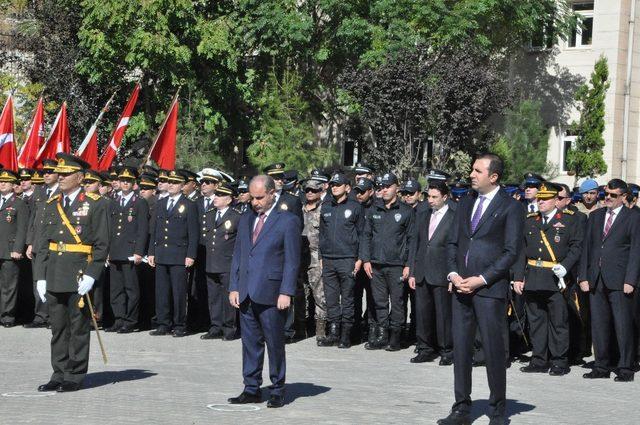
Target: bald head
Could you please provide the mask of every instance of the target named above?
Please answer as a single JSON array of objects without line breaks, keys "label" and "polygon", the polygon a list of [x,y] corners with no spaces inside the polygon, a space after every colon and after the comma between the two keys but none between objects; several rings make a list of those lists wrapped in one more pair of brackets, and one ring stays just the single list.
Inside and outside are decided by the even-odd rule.
[{"label": "bald head", "polygon": [[272,177],[265,175],[259,175],[252,178],[249,186],[249,190],[251,197],[252,208],[259,214],[266,212],[272,207],[275,201],[275,183]]}]

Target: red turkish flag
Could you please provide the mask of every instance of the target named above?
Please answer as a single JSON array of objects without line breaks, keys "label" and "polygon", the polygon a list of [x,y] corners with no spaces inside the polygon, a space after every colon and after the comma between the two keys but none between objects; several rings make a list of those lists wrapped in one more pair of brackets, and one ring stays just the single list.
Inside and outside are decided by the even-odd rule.
[{"label": "red turkish flag", "polygon": [[97,129],[94,124],[87,135],[88,141],[82,145],[82,151],[78,150],[76,153],[77,156],[85,161],[89,164],[91,169],[97,170],[98,164],[98,144]]},{"label": "red turkish flag", "polygon": [[39,152],[37,162],[40,162],[45,159],[55,159],[57,153],[63,152],[65,153],[69,153],[71,143],[67,118],[67,107],[66,102],[63,102],[62,106],[55,120],[49,137]]},{"label": "red turkish flag", "polygon": [[33,168],[37,158],[38,153],[44,141],[44,113],[43,98],[41,97],[38,102],[36,108],[26,140],[20,150],[18,157],[18,164],[20,168]]},{"label": "red turkish flag", "polygon": [[141,86],[138,82],[134,88],[116,126],[110,138],[109,142],[100,158],[97,170],[104,171],[108,170],[116,156],[134,109],[136,104]]},{"label": "red turkish flag", "polygon": [[150,158],[156,161],[156,162],[161,169],[173,170],[175,166],[176,154],[176,141],[178,117],[178,98],[176,97],[171,106],[164,123],[150,153]]},{"label": "red turkish flag", "polygon": [[17,172],[18,168],[16,146],[14,135],[13,104],[12,96],[9,96],[0,116],[0,164],[6,169]]}]

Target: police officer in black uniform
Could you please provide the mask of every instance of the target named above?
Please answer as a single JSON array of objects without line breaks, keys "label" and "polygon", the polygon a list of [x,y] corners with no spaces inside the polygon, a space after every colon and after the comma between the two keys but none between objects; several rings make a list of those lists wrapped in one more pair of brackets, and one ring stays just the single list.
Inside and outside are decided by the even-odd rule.
[{"label": "police officer in black uniform", "polygon": [[109,246],[109,234],[106,202],[99,202],[101,196],[84,192],[81,186],[83,171],[90,166],[81,159],[65,153],[59,153],[55,172],[60,174],[60,193],[47,201],[43,214],[44,225],[38,237],[42,239],[35,257],[34,275],[39,295],[48,304],[52,334],[51,345],[51,361],[53,373],[49,382],[40,386],[37,390],[66,392],[79,390],[88,369],[90,334],[90,310],[83,298],[90,290],[104,268]]},{"label": "police officer in black uniform", "polygon": [[214,206],[213,211],[207,214],[207,227],[211,229],[206,240],[206,274],[208,294],[208,302],[211,325],[209,331],[200,338],[209,339],[221,338],[226,341],[234,340],[237,336],[236,310],[229,302],[229,282],[231,262],[235,244],[238,224],[241,214],[231,206],[236,192],[230,184],[224,182],[219,184],[215,191]]},{"label": "police officer in black uniform", "polygon": [[183,194],[190,200],[196,202],[201,196],[200,192],[198,189],[198,175],[190,170],[184,169],[176,170],[185,175],[187,180],[183,189]]},{"label": "police officer in black uniform", "polygon": [[121,193],[119,199],[115,201],[111,213],[111,221],[112,227],[109,259],[110,271],[110,299],[115,321],[111,327],[104,330],[121,333],[132,333],[138,323],[139,315],[140,288],[138,278],[138,268],[146,254],[147,244],[149,234],[148,203],[132,190],[138,175],[136,168],[128,166],[123,166],[118,176]]},{"label": "police officer in black uniform", "polygon": [[250,201],[251,199],[249,191],[248,179],[242,179],[237,180],[237,186],[236,190],[237,192],[236,203],[234,207],[237,211],[243,214],[251,209]]},{"label": "police officer in black uniform", "polygon": [[401,200],[406,204],[410,206],[416,210],[416,214],[422,211],[429,209],[429,204],[425,201],[420,199],[421,193],[422,188],[420,183],[414,178],[409,178],[402,184],[400,188],[400,192]]},{"label": "police officer in black uniform", "polygon": [[[398,199],[398,178],[392,173],[385,173],[381,179],[381,199],[367,211],[363,236],[360,243],[360,255],[365,271],[370,278],[377,318],[376,339],[373,344],[365,344],[366,349],[379,349],[387,347],[389,351],[399,351],[402,326],[405,320],[403,297],[404,287],[409,276],[410,266],[413,262],[412,244],[415,237],[415,211]],[[389,315],[389,300],[391,300],[391,312]],[[390,337],[386,334],[390,329]]]},{"label": "police officer in black uniform", "polygon": [[[187,302],[187,272],[194,264],[197,252],[198,240],[198,214],[196,205],[182,194],[182,189],[188,176],[173,170],[168,173],[167,180],[167,190],[168,196],[159,201],[156,207],[150,238],[148,257],[149,264],[156,269],[156,310],[158,327],[150,334],[156,336],[169,334],[173,328],[173,337],[184,337],[187,333],[186,324]],[[171,312],[171,300],[173,300],[173,316]]]},{"label": "police officer in black uniform", "polygon": [[577,262],[581,254],[583,233],[570,210],[559,211],[556,207],[557,196],[559,191],[557,186],[546,182],[541,184],[536,195],[538,202],[538,211],[527,215],[524,228],[524,245],[518,261],[514,267],[514,290],[520,295],[524,294],[526,309],[529,322],[532,347],[532,357],[529,365],[522,367],[521,371],[529,373],[547,373],[556,377],[569,373],[567,354],[569,347],[569,324],[567,304],[561,292],[567,288],[564,278]]},{"label": "police officer in black uniform", "polygon": [[363,263],[358,259],[360,238],[364,227],[364,210],[361,205],[348,197],[351,188],[349,179],[343,174],[337,173],[331,177],[329,184],[332,196],[322,205],[320,215],[319,242],[319,249],[322,260],[322,275],[327,306],[327,319],[330,324],[328,333],[325,338],[318,341],[318,346],[331,346],[339,342],[338,348],[349,348],[351,344],[351,332],[354,322],[354,298],[355,276]]}]

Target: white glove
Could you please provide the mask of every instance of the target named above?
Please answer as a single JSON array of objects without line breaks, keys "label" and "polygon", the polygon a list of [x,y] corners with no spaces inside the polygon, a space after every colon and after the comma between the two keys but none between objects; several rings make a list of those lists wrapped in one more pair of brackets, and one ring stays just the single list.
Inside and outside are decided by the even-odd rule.
[{"label": "white glove", "polygon": [[46,290],[46,280],[38,280],[36,283],[36,288],[40,298],[43,303],[47,302],[46,301],[46,296],[45,298]]},{"label": "white glove", "polygon": [[552,269],[553,273],[559,278],[563,278],[566,276],[567,272],[567,271],[564,266],[560,265],[562,264],[557,264],[552,267]]},{"label": "white glove", "polygon": [[95,279],[90,276],[86,275],[83,275],[79,282],[78,290],[78,294],[82,295],[82,296],[89,292],[93,286]]}]

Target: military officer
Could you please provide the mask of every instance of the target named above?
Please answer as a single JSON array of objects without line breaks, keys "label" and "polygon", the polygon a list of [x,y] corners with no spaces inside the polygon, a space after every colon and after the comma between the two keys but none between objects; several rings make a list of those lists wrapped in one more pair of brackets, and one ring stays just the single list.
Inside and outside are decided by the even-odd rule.
[{"label": "military officer", "polygon": [[84,192],[81,186],[83,171],[90,166],[81,159],[65,153],[58,153],[56,171],[60,176],[60,193],[47,201],[43,214],[43,240],[35,257],[34,273],[39,295],[48,304],[52,334],[51,345],[51,360],[53,371],[50,381],[40,386],[37,390],[66,392],[79,390],[88,369],[90,334],[90,313],[86,302],[79,303],[83,296],[88,293],[104,267],[108,252],[109,240],[107,204],[99,201],[101,196]]},{"label": "military officer", "polygon": [[247,179],[238,179],[237,182],[237,195],[235,209],[243,214],[251,209],[251,199],[249,191],[248,183]]},{"label": "military officer", "polygon": [[522,367],[521,371],[529,373],[548,373],[553,376],[560,376],[568,373],[569,326],[567,305],[562,293],[566,288],[564,278],[580,258],[582,246],[583,232],[570,210],[557,210],[556,205],[559,188],[552,183],[542,182],[537,191],[538,211],[527,215],[524,230],[524,246],[514,267],[514,289],[517,294],[524,295],[526,309],[529,322],[532,347],[532,357],[529,365]]},{"label": "military officer", "polygon": [[538,205],[536,199],[536,195],[541,184],[544,180],[544,178],[538,174],[529,172],[524,175],[524,184],[525,188],[524,193],[524,203],[527,213],[537,212]]},{"label": "military officer", "polygon": [[170,173],[170,170],[161,169],[158,171],[157,188],[157,196],[158,200],[165,198],[168,194],[167,190],[168,186],[168,177]]},{"label": "military officer", "polygon": [[115,319],[114,325],[104,330],[121,333],[131,333],[138,323],[139,313],[140,291],[138,279],[138,267],[146,253],[149,230],[148,205],[146,201],[132,190],[138,175],[136,168],[124,165],[120,170],[118,177],[121,193],[119,198],[114,203],[111,213],[111,238],[109,258],[110,280],[110,300]]},{"label": "military officer", "polygon": [[26,203],[29,210],[29,215],[33,205],[33,198],[35,187],[32,181],[34,170],[26,168],[19,169],[19,178],[21,190],[22,190],[21,197]]},{"label": "military officer", "polygon": [[32,176],[32,183],[37,187],[38,187],[44,184],[43,171],[41,170],[34,170],[34,172]]},{"label": "military officer", "polygon": [[22,258],[25,251],[25,245],[28,220],[28,208],[26,204],[19,196],[14,193],[14,188],[18,182],[18,175],[14,171],[2,169],[0,173],[0,324],[5,327],[11,327],[15,326],[17,303],[19,268],[19,262]]},{"label": "military officer", "polygon": [[208,226],[211,230],[206,242],[206,276],[208,295],[208,302],[211,325],[209,331],[200,337],[204,339],[222,338],[226,342],[237,338],[237,331],[236,310],[229,302],[229,283],[231,263],[240,218],[241,214],[231,207],[236,192],[229,183],[223,182],[216,187],[214,201],[214,213],[206,215],[209,221]]},{"label": "military officer", "polygon": [[[156,269],[156,311],[158,327],[150,334],[156,336],[169,334],[173,328],[173,337],[184,337],[187,333],[186,324],[187,302],[187,272],[194,264],[197,252],[198,240],[198,215],[196,205],[185,197],[181,192],[188,176],[172,169],[167,176],[167,196],[158,202],[152,222],[148,256],[149,264]],[[173,300],[173,316],[171,312],[171,300]]]},{"label": "military officer", "polygon": [[186,176],[187,180],[184,186],[183,191],[183,195],[187,197],[190,201],[197,201],[201,196],[198,189],[198,175],[189,170],[183,169],[179,171]]}]

